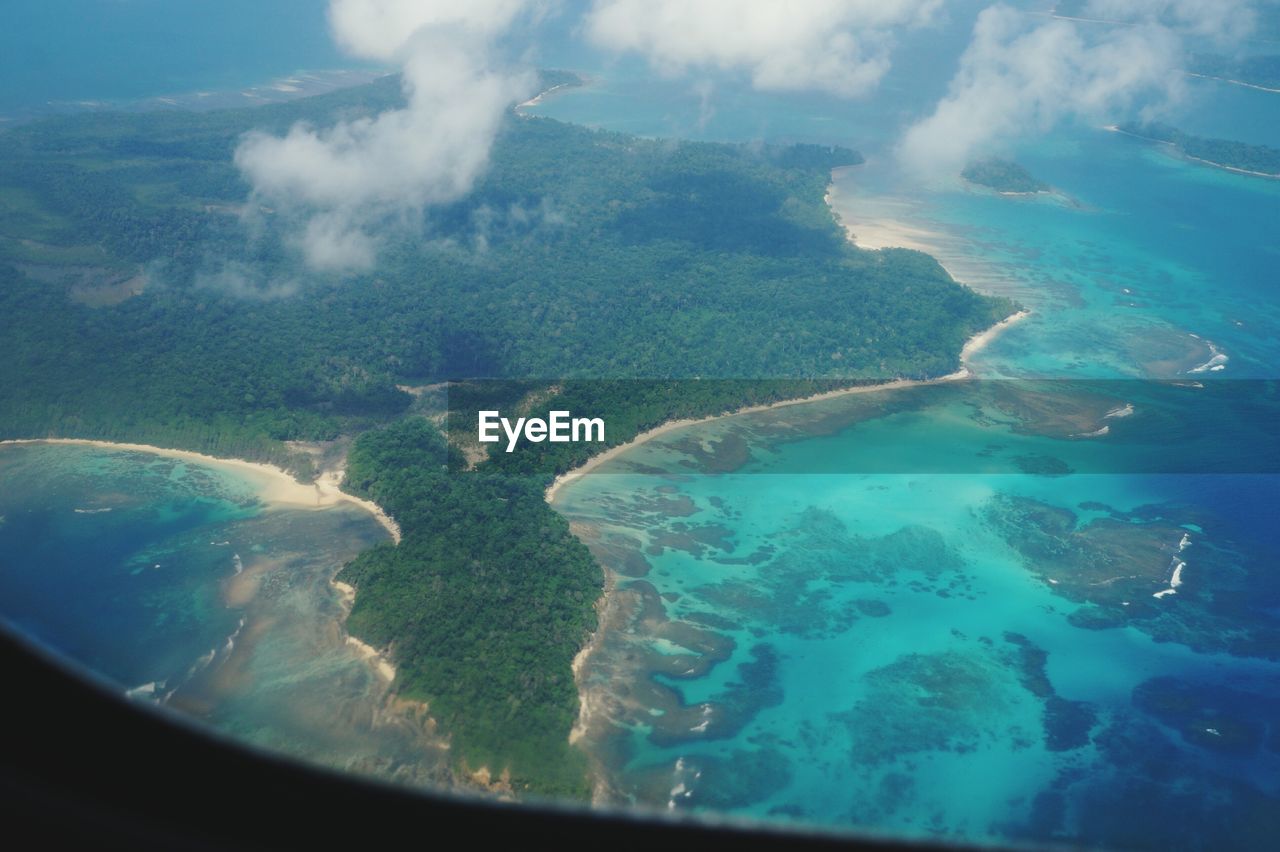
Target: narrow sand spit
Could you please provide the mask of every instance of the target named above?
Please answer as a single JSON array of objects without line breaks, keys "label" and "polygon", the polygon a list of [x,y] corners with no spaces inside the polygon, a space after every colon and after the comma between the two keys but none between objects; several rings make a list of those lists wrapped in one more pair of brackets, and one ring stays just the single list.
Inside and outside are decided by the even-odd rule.
[{"label": "narrow sand spit", "polygon": [[255,475],[262,500],[271,505],[324,508],[342,503],[351,503],[368,511],[390,534],[397,544],[401,539],[401,532],[397,524],[383,509],[372,502],[342,492],[339,487],[345,471],[341,468],[323,472],[313,485],[300,483],[284,470],[273,465],[232,458],[219,458],[196,452],[163,448],[149,445],[82,439],[48,438],[0,441],[0,445],[13,444],[39,444],[88,446],[106,449],[142,452],[218,467],[232,468]]}]

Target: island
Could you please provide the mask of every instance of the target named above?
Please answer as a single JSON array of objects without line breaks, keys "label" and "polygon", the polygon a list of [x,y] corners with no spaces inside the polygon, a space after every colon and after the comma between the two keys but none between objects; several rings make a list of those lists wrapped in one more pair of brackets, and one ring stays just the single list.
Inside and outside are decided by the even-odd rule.
[{"label": "island", "polygon": [[1267,146],[1250,144],[1237,141],[1200,137],[1185,133],[1166,124],[1130,122],[1113,128],[1119,132],[1150,141],[1166,144],[1191,160],[1235,172],[1259,177],[1280,178],[1280,149]]},{"label": "island", "polygon": [[961,172],[961,176],[968,182],[990,188],[1006,195],[1030,195],[1052,191],[1051,186],[1037,179],[1018,163],[998,158],[991,158],[971,163]]}]

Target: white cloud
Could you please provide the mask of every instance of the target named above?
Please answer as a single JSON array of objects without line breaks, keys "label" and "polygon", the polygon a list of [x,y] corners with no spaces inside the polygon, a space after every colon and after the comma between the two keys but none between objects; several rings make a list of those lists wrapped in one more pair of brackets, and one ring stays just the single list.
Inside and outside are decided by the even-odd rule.
[{"label": "white cloud", "polygon": [[893,27],[926,25],[943,3],[939,0],[808,0],[794,3],[760,0],[597,0],[585,18],[584,31],[589,40],[604,49],[642,54],[662,73],[672,75],[701,70],[746,72],[756,88],[763,90],[821,90],[843,97],[861,96],[874,88],[889,68]]},{"label": "white cloud", "polygon": [[1178,70],[1182,55],[1180,41],[1170,29],[1156,24],[1092,30],[1088,40],[1076,24],[1061,19],[1037,24],[1037,19],[1001,4],[984,10],[978,17],[973,36],[947,93],[932,114],[908,130],[898,150],[903,163],[920,172],[954,175],[972,157],[995,145],[1004,145],[1027,133],[1045,132],[1066,119],[1084,117],[1095,121],[1123,117],[1142,103],[1166,103],[1179,97],[1183,83]]},{"label": "white cloud", "polygon": [[353,55],[368,59],[387,61],[403,60],[415,36],[422,31],[453,30],[465,32],[472,37],[492,38],[504,32],[528,5],[526,0],[469,0],[453,3],[436,0],[330,0],[329,21],[335,39],[342,48]]},{"label": "white cloud", "polygon": [[460,5],[441,0],[331,0],[330,17],[336,41],[359,57],[397,63],[401,68],[407,107],[321,129],[299,123],[282,138],[260,133],[248,134],[236,152],[236,163],[252,185],[257,198],[298,223],[292,241],[314,268],[334,270],[370,268],[376,256],[377,241],[370,229],[435,204],[447,203],[466,195],[487,164],[489,152],[507,106],[527,95],[534,83],[532,75],[497,69],[493,44],[531,4],[525,0],[476,0]]}]

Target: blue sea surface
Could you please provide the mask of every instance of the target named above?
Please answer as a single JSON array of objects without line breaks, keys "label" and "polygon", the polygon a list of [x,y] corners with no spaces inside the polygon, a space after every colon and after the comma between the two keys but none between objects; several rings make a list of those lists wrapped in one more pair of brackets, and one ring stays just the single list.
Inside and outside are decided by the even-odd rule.
[{"label": "blue sea surface", "polygon": [[[899,245],[931,252],[963,283],[1014,299],[1030,312],[967,362],[979,381],[962,388],[893,391],[804,404],[686,427],[631,449],[559,490],[555,501],[607,569],[615,589],[583,677],[583,742],[599,762],[604,796],[660,809],[973,842],[1062,842],[1118,848],[1263,848],[1280,830],[1280,505],[1274,380],[1280,377],[1280,294],[1276,288],[1280,182],[1227,173],[1084,121],[1006,147],[1054,192],[1037,197],[1006,197],[951,177],[922,181],[899,170],[892,151],[907,118],[923,107],[890,91],[861,104],[760,94],[724,83],[706,101],[684,81],[645,82],[643,71],[620,65],[601,71],[587,88],[547,98],[537,112],[610,129],[736,141],[797,139],[860,148],[868,162],[836,172],[831,204],[857,241],[874,248]],[[1190,81],[1188,98],[1167,121],[1201,135],[1280,145],[1280,96],[1211,81]],[[923,92],[909,78],[923,67],[901,62],[905,89]]]},{"label": "blue sea surface", "polygon": [[112,680],[122,689],[158,682],[179,683],[206,653],[221,646],[237,628],[239,614],[221,605],[219,582],[233,573],[238,557],[228,538],[231,527],[251,521],[260,511],[247,484],[211,471],[140,455],[115,457],[81,447],[17,446],[0,448],[0,473],[6,487],[0,495],[0,588],[5,618],[29,635]]}]

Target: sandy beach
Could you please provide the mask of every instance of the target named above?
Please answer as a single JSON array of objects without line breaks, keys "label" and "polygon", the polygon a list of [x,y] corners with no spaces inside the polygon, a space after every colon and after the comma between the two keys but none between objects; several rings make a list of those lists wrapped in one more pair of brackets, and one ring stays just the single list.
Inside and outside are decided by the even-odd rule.
[{"label": "sandy beach", "polygon": [[[968,340],[962,348],[960,358],[962,365],[966,365],[973,356],[984,349],[1011,326],[1027,318],[1031,312],[1027,310],[1020,310],[982,332],[975,335]],[[967,367],[962,367],[962,371],[967,371]]]},{"label": "sandy beach", "polygon": [[401,539],[401,532],[394,519],[373,502],[352,496],[339,489],[345,471],[340,468],[322,472],[314,484],[302,484],[278,466],[239,459],[219,458],[191,451],[163,448],[149,445],[84,439],[47,438],[43,439],[21,439],[0,441],[0,445],[13,444],[57,444],[87,446],[113,450],[143,452],[217,467],[230,468],[252,475],[259,488],[259,497],[269,505],[321,509],[344,503],[351,503],[369,512],[388,532],[397,544]]},{"label": "sandy beach", "polygon": [[[389,682],[394,680],[396,671],[387,654],[379,650],[346,632],[344,616],[343,633],[347,644],[357,651],[360,657],[368,663],[385,679]],[[354,604],[356,597],[356,588],[350,584],[336,579],[330,579],[330,584],[338,593],[343,606],[348,616]]]},{"label": "sandy beach", "polygon": [[579,698],[579,712],[569,736],[570,745],[577,743],[589,730],[591,720],[595,714],[595,696],[584,686],[583,675],[586,662],[602,640],[606,628],[605,620],[608,616],[606,609],[613,595],[617,580],[613,574],[606,572],[604,589],[596,604],[596,610],[598,622],[596,629],[573,660],[571,667]]},{"label": "sandy beach", "polygon": [[[252,475],[262,500],[272,506],[322,509],[345,503],[351,503],[369,512],[388,532],[397,544],[401,541],[401,532],[395,521],[375,503],[341,492],[340,485],[345,471],[341,467],[323,471],[314,484],[308,485],[299,482],[284,470],[273,465],[238,459],[219,458],[191,451],[168,449],[149,445],[82,439],[49,438],[2,440],[0,445],[23,444],[80,445],[113,450],[136,451],[218,467],[234,469]],[[348,634],[345,640],[388,681],[394,681],[396,670],[383,654],[371,646]],[[236,605],[253,596],[265,566],[259,565],[235,578],[237,582],[229,589],[229,603]],[[332,579],[332,583],[348,611],[354,603],[356,591],[350,584]]]},{"label": "sandy beach", "polygon": [[538,93],[533,97],[516,105],[517,110],[538,105],[542,103],[546,97],[550,96],[558,90],[565,88],[569,85],[563,83],[551,87]]},{"label": "sandy beach", "polygon": [[969,379],[973,376],[966,363],[1010,327],[1030,315],[1030,311],[1022,310],[970,338],[961,349],[961,369],[949,374],[931,379],[897,379],[873,385],[861,385],[773,403],[745,407],[730,412],[704,417],[670,421],[643,433],[626,443],[611,448],[592,457],[581,466],[556,477],[545,493],[547,502],[552,503],[560,489],[566,484],[588,473],[634,447],[673,431],[697,424],[764,411],[857,394],[875,393]]},{"label": "sandy beach", "polygon": [[355,648],[362,658],[372,663],[376,671],[388,681],[393,681],[397,672],[394,667],[381,652],[364,642],[348,634],[346,638],[347,644]]},{"label": "sandy beach", "polygon": [[745,407],[729,412],[698,418],[690,418],[670,421],[640,434],[627,443],[616,446],[592,457],[581,466],[558,476],[546,491],[546,500],[551,503],[562,486],[588,473],[630,449],[673,431],[690,426],[720,419],[824,400],[848,395],[878,392],[943,382],[961,380],[969,377],[969,371],[963,367],[957,371],[942,377],[926,380],[913,380],[899,379],[878,384],[845,388],[804,397],[765,404]]},{"label": "sandy beach", "polygon": [[855,225],[845,224],[844,228],[850,241],[860,248],[867,250],[878,250],[886,248],[904,248],[931,253],[940,236],[933,232],[895,220],[883,220],[875,223],[862,222]]},{"label": "sandy beach", "polygon": [[353,585],[334,579],[330,583],[340,594],[343,605],[349,609],[354,603],[356,591]]},{"label": "sandy beach", "polygon": [[887,248],[905,248],[924,252],[936,256],[936,248],[944,239],[943,235],[907,222],[903,217],[910,217],[913,211],[908,203],[881,204],[874,220],[861,220],[855,223],[846,222],[840,212],[842,191],[839,186],[839,177],[853,167],[843,167],[832,170],[832,179],[823,200],[831,210],[836,221],[844,230],[848,241],[859,248],[872,251]]}]

